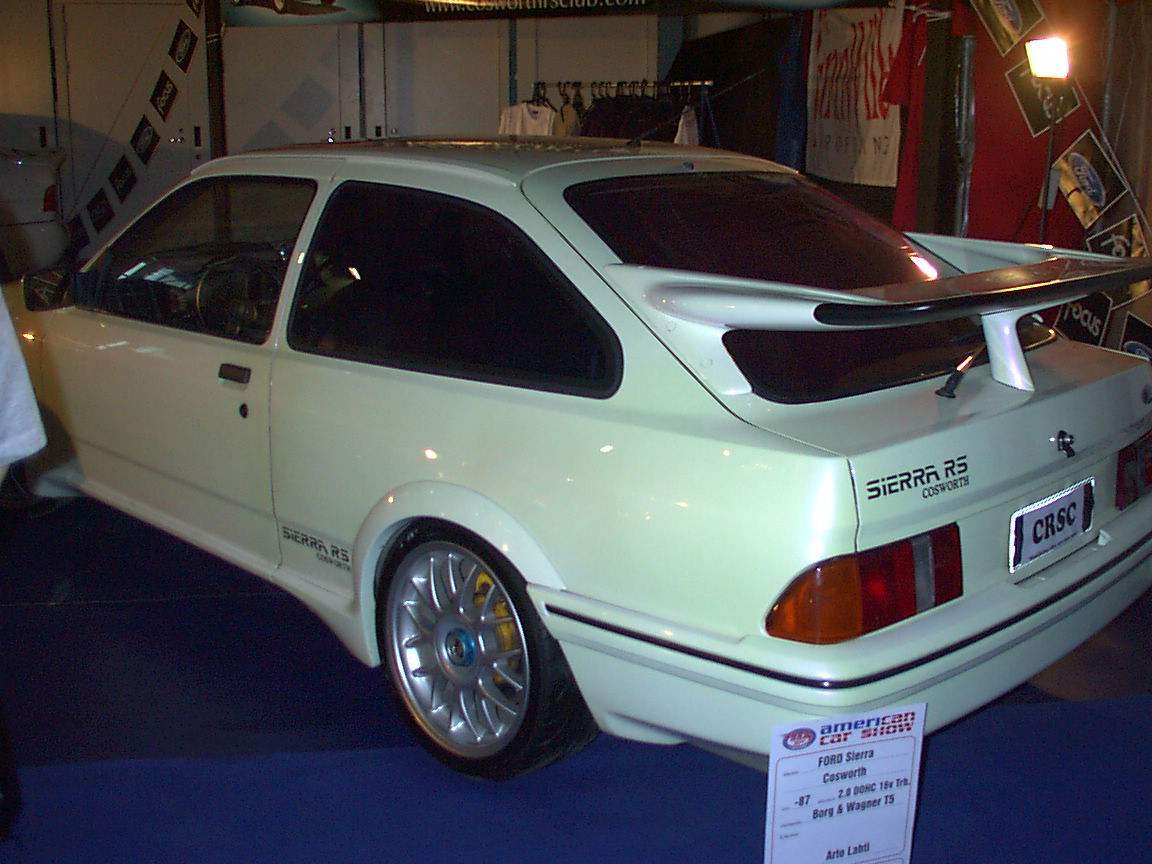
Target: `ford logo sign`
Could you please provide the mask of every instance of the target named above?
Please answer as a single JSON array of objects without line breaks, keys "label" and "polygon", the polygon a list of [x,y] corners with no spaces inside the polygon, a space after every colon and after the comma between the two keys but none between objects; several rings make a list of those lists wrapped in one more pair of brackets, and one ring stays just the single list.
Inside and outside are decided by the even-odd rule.
[{"label": "ford logo sign", "polygon": [[1145,359],[1152,360],[1152,349],[1140,342],[1134,340],[1130,340],[1123,343],[1122,350]]},{"label": "ford logo sign", "polygon": [[993,0],[993,6],[996,14],[1007,28],[1014,33],[1019,34],[1023,28],[1022,16],[1015,0]]},{"label": "ford logo sign", "polygon": [[1103,182],[1099,174],[1089,160],[1079,153],[1071,153],[1068,158],[1069,164],[1080,191],[1097,207],[1103,207],[1107,199],[1107,193]]}]

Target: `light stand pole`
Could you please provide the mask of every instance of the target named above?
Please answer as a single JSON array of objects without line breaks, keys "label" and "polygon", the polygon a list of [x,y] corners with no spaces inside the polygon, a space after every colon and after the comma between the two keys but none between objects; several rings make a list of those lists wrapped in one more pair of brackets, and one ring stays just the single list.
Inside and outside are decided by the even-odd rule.
[{"label": "light stand pole", "polygon": [[1055,190],[1054,175],[1057,169],[1053,166],[1058,127],[1062,118],[1063,104],[1063,93],[1055,97],[1049,88],[1044,100],[1045,111],[1049,119],[1049,132],[1047,148],[1047,155],[1040,202],[1041,210],[1039,236],[1039,244],[1047,243],[1047,233],[1048,215],[1054,204]]}]

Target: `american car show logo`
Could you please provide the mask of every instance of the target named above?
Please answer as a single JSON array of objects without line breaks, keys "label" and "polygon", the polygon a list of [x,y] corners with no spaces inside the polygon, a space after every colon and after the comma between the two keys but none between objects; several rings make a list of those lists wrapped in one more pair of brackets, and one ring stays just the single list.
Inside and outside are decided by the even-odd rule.
[{"label": "american car show logo", "polygon": [[805,727],[801,727],[788,732],[784,737],[782,743],[785,748],[792,751],[796,751],[804,749],[812,745],[816,738],[816,734],[813,729]]}]

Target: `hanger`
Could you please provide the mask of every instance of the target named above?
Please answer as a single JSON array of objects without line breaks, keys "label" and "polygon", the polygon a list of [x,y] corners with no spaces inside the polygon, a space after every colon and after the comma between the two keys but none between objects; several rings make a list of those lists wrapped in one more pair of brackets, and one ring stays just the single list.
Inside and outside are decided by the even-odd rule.
[{"label": "hanger", "polygon": [[555,110],[547,95],[547,86],[545,82],[539,81],[534,83],[532,98],[529,100],[531,104],[541,106],[546,106]]},{"label": "hanger", "polygon": [[950,20],[952,16],[951,11],[939,10],[931,8],[926,3],[910,5],[905,7],[905,12],[912,14],[914,18],[925,17],[929,23],[933,23]]},{"label": "hanger", "polygon": [[572,97],[572,106],[577,112],[578,116],[582,119],[585,112],[586,108],[581,88],[581,82],[577,80],[574,84],[575,91]]}]

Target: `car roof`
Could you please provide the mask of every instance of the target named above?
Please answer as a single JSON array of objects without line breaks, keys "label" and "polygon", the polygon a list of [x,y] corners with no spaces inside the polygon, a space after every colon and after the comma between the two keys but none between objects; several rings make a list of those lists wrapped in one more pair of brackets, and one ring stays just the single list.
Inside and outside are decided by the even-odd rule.
[{"label": "car roof", "polygon": [[701,160],[739,163],[742,169],[793,171],[789,168],[757,158],[715,149],[646,141],[631,142],[621,139],[505,136],[501,137],[458,139],[432,138],[398,138],[366,141],[301,144],[272,149],[257,150],[213,160],[195,173],[200,173],[211,164],[215,169],[242,170],[246,163],[255,169],[255,163],[273,159],[325,160],[366,163],[401,160],[415,164],[454,166],[499,176],[516,183],[538,170],[563,165],[575,165],[607,160]]}]

